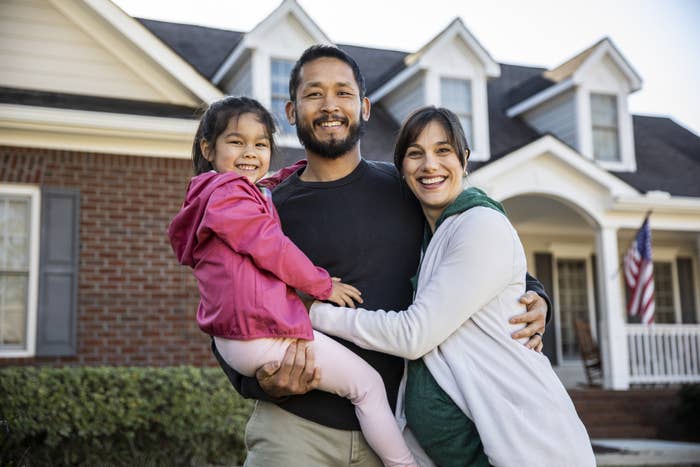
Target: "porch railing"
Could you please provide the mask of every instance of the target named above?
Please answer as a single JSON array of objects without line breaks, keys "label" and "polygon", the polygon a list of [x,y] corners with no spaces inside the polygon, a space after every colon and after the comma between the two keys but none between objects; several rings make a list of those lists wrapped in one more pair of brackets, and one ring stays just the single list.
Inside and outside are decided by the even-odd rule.
[{"label": "porch railing", "polygon": [[631,384],[700,382],[700,325],[690,324],[666,324],[652,325],[626,324]]}]

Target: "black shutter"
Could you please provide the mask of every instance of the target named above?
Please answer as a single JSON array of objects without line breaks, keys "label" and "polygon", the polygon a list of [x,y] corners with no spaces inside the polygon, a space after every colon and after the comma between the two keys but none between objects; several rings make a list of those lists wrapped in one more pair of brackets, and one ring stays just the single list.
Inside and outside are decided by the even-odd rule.
[{"label": "black shutter", "polygon": [[[550,294],[550,298],[553,306],[556,299],[554,296],[553,277],[553,258],[551,254],[547,253],[535,253],[535,263],[536,275],[538,279]],[[552,365],[558,364],[556,348],[556,316],[552,309],[552,320],[548,323],[544,337],[544,353],[549,359]]]},{"label": "black shutter", "polygon": [[693,324],[697,323],[697,314],[695,304],[696,303],[692,263],[692,259],[679,257],[677,260],[677,267],[679,284],[679,288],[681,305],[682,323],[687,324]]},{"label": "black shutter", "polygon": [[75,355],[77,348],[76,335],[79,250],[80,195],[78,190],[70,189],[43,188],[41,208],[41,234],[40,257],[38,314],[36,352],[37,356],[62,356]]}]

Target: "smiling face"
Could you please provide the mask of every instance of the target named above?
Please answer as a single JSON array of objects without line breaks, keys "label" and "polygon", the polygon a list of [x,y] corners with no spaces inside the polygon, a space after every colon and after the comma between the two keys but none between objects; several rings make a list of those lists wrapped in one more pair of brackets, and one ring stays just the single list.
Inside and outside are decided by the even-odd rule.
[{"label": "smiling face", "polygon": [[463,189],[463,183],[464,170],[461,161],[442,124],[434,120],[426,125],[415,140],[408,145],[402,164],[402,172],[407,184],[419,201],[428,222],[433,230],[437,220],[444,210],[456,199]]},{"label": "smiling face", "polygon": [[255,183],[267,173],[270,164],[271,150],[270,136],[267,132],[266,128],[254,113],[244,113],[239,116],[230,119],[226,128],[216,139],[215,143],[211,145],[205,140],[201,140],[201,149],[204,156],[212,165],[217,172],[224,173],[233,171],[248,178],[251,183]]},{"label": "smiling face", "polygon": [[360,98],[360,91],[352,70],[349,65],[336,58],[322,57],[311,61],[303,65],[300,71],[300,78],[295,101],[287,103],[287,113],[290,123],[297,125],[297,135],[307,151],[325,158],[335,159],[356,148],[362,132],[362,125],[369,117],[369,101],[365,98]]}]

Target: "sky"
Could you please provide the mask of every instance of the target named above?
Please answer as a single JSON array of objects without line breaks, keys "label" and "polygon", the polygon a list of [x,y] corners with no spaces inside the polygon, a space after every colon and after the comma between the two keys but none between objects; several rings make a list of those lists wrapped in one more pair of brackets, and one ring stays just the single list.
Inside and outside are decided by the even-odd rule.
[{"label": "sky", "polygon": [[[413,52],[419,49],[445,28],[458,15],[471,32],[497,62],[553,68],[607,36],[642,78],[642,89],[629,97],[630,110],[635,114],[667,116],[700,136],[700,0],[470,0],[352,0],[344,2],[330,2],[326,0],[296,0],[333,42]],[[132,16],[213,27],[245,32],[251,30],[280,4],[282,0],[111,0]]]}]

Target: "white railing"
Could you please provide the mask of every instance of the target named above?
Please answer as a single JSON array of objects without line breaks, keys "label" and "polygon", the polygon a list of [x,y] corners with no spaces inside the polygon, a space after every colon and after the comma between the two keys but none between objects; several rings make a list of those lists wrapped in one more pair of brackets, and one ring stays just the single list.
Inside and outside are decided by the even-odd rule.
[{"label": "white railing", "polygon": [[630,384],[700,382],[700,325],[690,324],[664,324],[652,325],[626,324],[630,374]]}]

